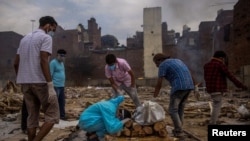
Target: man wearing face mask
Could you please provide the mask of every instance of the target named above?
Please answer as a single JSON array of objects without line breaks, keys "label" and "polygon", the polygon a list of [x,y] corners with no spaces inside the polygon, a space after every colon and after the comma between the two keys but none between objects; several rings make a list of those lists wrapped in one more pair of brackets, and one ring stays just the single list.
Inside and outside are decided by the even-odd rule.
[{"label": "man wearing face mask", "polygon": [[209,94],[210,94],[212,102],[212,108],[210,120],[210,124],[218,124],[217,121],[220,114],[220,109],[221,111],[223,93],[227,92],[227,78],[234,83],[235,86],[244,90],[247,90],[247,87],[244,85],[238,80],[235,77],[227,68],[228,62],[226,53],[223,51],[216,51],[213,56],[213,57],[209,62],[204,65],[204,77],[206,85],[206,89]]},{"label": "man wearing face mask", "polygon": [[57,57],[55,59],[51,60],[50,65],[50,71],[52,78],[54,86],[54,88],[56,92],[58,99],[59,106],[60,112],[60,119],[65,120],[66,120],[65,111],[65,96],[64,92],[65,82],[65,70],[64,63],[66,55],[66,51],[63,49],[59,49],[57,52]]},{"label": "man wearing face mask", "polygon": [[106,57],[105,75],[108,79],[110,82],[113,89],[113,97],[117,97],[117,96],[122,94],[123,93],[122,90],[124,90],[130,97],[133,101],[135,105],[137,108],[141,106],[140,100],[138,98],[135,81],[135,77],[133,72],[130,66],[126,60],[121,58],[115,58],[117,57],[113,54],[108,54]]},{"label": "man wearing face mask", "polygon": [[[41,141],[50,131],[53,128],[54,124],[59,123],[59,107],[57,98],[52,81],[50,73],[49,64],[49,57],[52,53],[52,37],[47,33],[55,32],[57,25],[57,23],[53,17],[49,16],[44,16],[39,19],[39,28],[23,37],[18,48],[14,63],[15,72],[17,73],[16,83],[21,85],[21,89],[24,96],[24,101],[26,105],[28,113],[27,124],[27,132],[29,141]],[[39,125],[39,116],[41,108],[44,113],[44,121],[41,127]],[[38,127],[39,131],[37,132]]]}]

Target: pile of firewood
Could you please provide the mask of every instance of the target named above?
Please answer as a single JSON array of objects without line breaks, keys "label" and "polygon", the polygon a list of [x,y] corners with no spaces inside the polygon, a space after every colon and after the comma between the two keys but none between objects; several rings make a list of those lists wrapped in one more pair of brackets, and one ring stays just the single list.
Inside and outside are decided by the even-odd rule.
[{"label": "pile of firewood", "polygon": [[8,81],[5,86],[0,92],[0,115],[4,115],[7,114],[19,112],[21,108],[23,100],[23,96],[20,92],[20,87],[16,86],[12,81]]},{"label": "pile of firewood", "polygon": [[155,123],[152,125],[141,125],[136,122],[132,120],[129,120],[129,121],[125,123],[123,130],[119,133],[118,132],[117,136],[134,137],[138,137],[153,136],[151,135],[155,136],[166,137],[168,133],[166,127],[166,123],[164,121],[160,121]]}]

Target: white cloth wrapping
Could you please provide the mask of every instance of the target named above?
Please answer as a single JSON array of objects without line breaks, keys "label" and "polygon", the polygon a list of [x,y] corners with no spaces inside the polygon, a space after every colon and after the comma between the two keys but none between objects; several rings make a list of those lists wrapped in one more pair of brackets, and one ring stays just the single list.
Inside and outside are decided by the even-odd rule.
[{"label": "white cloth wrapping", "polygon": [[143,125],[151,125],[159,121],[163,121],[165,118],[165,112],[162,106],[155,102],[149,101],[144,101],[142,105],[143,106],[138,107],[138,109],[136,111],[136,117],[135,115],[134,119],[138,124]]}]

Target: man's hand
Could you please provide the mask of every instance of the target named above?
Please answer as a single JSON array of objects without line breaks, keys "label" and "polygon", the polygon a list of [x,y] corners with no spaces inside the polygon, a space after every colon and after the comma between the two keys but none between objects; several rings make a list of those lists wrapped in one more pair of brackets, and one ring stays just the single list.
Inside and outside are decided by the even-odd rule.
[{"label": "man's hand", "polygon": [[137,91],[136,87],[131,87],[131,90],[136,92]]},{"label": "man's hand", "polygon": [[123,124],[124,124],[130,120],[130,118],[126,118],[121,121]]},{"label": "man's hand", "polygon": [[48,100],[49,103],[52,103],[54,99],[57,99],[57,97],[56,93],[54,89],[53,82],[49,82],[47,83],[48,85],[48,91],[49,95]]},{"label": "man's hand", "polygon": [[246,87],[245,85],[242,89],[243,91],[247,91],[248,89],[247,85]]},{"label": "man's hand", "polygon": [[194,95],[197,101],[198,100],[200,99],[200,93],[198,91],[194,91]]},{"label": "man's hand", "polygon": [[120,95],[124,95],[124,93],[121,89],[117,89],[117,93]]},{"label": "man's hand", "polygon": [[197,84],[196,86],[195,84],[194,95],[196,99],[197,100],[201,99],[200,98],[199,88]]}]

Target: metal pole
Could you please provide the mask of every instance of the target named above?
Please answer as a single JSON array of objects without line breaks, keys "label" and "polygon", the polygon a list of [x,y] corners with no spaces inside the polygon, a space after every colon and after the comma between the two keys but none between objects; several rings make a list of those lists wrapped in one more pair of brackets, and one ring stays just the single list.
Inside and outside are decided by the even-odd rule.
[{"label": "metal pole", "polygon": [[33,33],[34,24],[35,20],[31,20],[32,24],[32,31]]}]

